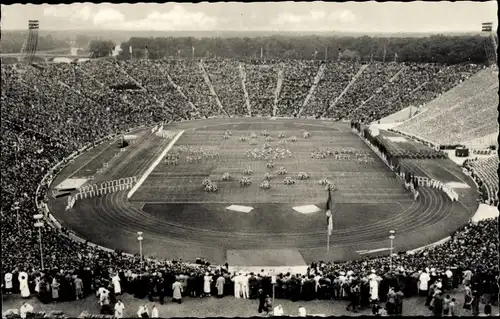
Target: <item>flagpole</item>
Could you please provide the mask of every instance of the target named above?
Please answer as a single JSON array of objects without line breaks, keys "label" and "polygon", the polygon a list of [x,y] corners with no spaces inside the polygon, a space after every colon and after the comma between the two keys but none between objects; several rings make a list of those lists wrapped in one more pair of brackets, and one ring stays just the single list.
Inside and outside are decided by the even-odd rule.
[{"label": "flagpole", "polygon": [[327,254],[329,253],[330,245],[330,235],[328,230],[328,226],[327,229]]}]

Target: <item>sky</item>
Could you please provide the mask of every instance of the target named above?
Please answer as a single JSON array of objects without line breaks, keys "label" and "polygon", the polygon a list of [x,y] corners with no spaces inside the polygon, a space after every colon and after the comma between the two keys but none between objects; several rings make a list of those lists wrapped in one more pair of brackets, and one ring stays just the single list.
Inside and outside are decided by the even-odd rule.
[{"label": "sky", "polygon": [[27,4],[1,5],[1,26],[2,30],[17,29],[27,29],[27,19],[36,19],[40,20],[40,29],[51,30],[89,30],[190,31],[263,31],[324,32],[333,31],[356,32],[469,32],[480,31],[482,22],[493,22],[497,28],[497,1],[477,2],[467,1],[449,2],[439,1],[391,2],[379,3],[371,1],[338,3],[330,2],[272,2],[250,3],[227,2],[190,4],[186,3],[147,4],[109,4],[78,3],[67,5],[33,5]]}]

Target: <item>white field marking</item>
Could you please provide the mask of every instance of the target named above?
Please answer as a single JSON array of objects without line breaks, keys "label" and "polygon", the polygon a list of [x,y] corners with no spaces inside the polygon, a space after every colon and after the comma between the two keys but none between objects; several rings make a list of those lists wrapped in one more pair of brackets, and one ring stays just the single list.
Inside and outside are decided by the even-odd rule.
[{"label": "white field marking", "polygon": [[154,169],[159,165],[162,160],[180,137],[184,132],[184,130],[178,133],[165,149],[151,165],[141,177],[130,191],[127,196],[127,199],[130,199],[133,195],[144,182]]},{"label": "white field marking", "polygon": [[294,210],[302,214],[308,214],[315,213],[320,211],[322,210],[315,205],[305,205],[303,206],[299,206],[293,207],[293,211]]},{"label": "white field marking", "polygon": [[361,255],[373,253],[389,250],[391,249],[389,248],[377,248],[379,249],[368,250],[364,250],[356,251],[357,253]]},{"label": "white field marking", "polygon": [[254,209],[253,207],[247,206],[236,205],[232,205],[225,208],[228,210],[230,210],[240,212],[248,213]]}]

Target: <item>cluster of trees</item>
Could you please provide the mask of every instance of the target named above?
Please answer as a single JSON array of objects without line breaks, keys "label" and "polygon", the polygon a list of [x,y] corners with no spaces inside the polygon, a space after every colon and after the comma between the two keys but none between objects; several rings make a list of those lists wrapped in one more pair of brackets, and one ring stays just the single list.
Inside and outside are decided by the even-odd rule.
[{"label": "cluster of trees", "polygon": [[[1,47],[2,53],[20,53],[24,42],[28,35],[28,31],[23,32],[15,31],[2,31]],[[59,49],[64,50],[69,50],[70,46],[69,42],[63,39],[56,38],[49,34],[47,35],[39,35],[38,38],[37,51],[47,51]]]},{"label": "cluster of trees", "polygon": [[[396,60],[402,62],[441,63],[451,64],[466,63],[487,63],[488,59],[485,49],[486,38],[479,35],[473,36],[453,36],[435,35],[435,36],[415,38],[405,37],[397,37],[389,38],[364,36],[362,37],[276,36],[249,38],[222,38],[164,37],[149,38],[141,37],[132,37],[128,41],[121,43],[121,51],[118,55],[117,59],[144,59],[147,55],[149,59],[204,57],[208,58],[261,59],[261,52],[264,59],[315,59],[322,60],[326,58],[330,60],[345,59],[357,59],[367,61],[391,61]],[[109,41],[92,41],[89,50],[93,56],[98,57],[109,55],[114,45]]]},{"label": "cluster of trees", "polygon": [[93,58],[99,58],[111,56],[115,45],[112,41],[93,40],[89,42],[88,49],[89,54],[90,52],[90,57]]}]

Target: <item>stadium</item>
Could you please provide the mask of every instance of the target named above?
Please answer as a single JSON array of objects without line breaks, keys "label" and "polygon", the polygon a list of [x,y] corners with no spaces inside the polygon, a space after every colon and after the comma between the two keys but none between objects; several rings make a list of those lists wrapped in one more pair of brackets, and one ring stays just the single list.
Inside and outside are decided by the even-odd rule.
[{"label": "stadium", "polygon": [[[2,295],[19,294],[25,299],[6,301],[18,310],[30,293],[49,309],[60,310],[50,301],[72,301],[78,310],[97,311],[87,296],[97,292],[103,315],[109,303],[100,288],[115,299],[123,291],[122,299],[138,308],[140,300],[170,297],[180,301],[171,285],[180,282],[188,307],[208,307],[216,315],[251,315],[250,306],[239,302],[221,314],[208,296],[238,295],[239,289],[248,289],[249,300],[269,296],[275,304],[301,300],[350,300],[369,310],[375,303],[373,284],[382,303],[401,292],[412,306],[422,306],[414,296],[422,293],[422,272],[429,277],[428,303],[460,286],[498,310],[498,237],[498,209],[498,67],[473,63],[445,64],[390,61],[265,59],[199,58],[147,59],[99,58],[77,63],[54,63],[2,64],[2,167],[2,274]],[[304,304],[314,313],[345,314],[329,306]],[[167,301],[173,316],[208,314],[176,309]],[[386,311],[397,314],[403,311],[387,302]],[[353,293],[351,287],[360,287],[361,293]]]}]

